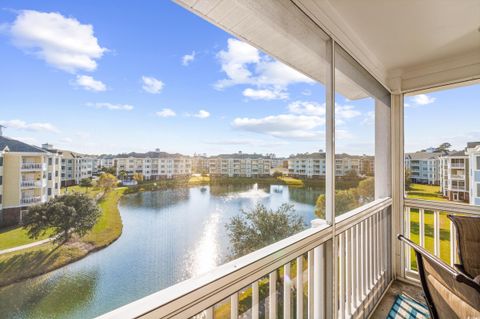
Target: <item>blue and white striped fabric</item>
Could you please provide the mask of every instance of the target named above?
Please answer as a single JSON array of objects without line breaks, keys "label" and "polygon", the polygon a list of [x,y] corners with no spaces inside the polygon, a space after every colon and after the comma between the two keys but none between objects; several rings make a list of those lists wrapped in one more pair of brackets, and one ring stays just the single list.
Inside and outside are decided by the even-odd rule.
[{"label": "blue and white striped fabric", "polygon": [[415,300],[404,294],[401,294],[397,296],[395,301],[388,315],[387,319],[423,319],[430,318],[429,311],[427,306],[418,302]]}]

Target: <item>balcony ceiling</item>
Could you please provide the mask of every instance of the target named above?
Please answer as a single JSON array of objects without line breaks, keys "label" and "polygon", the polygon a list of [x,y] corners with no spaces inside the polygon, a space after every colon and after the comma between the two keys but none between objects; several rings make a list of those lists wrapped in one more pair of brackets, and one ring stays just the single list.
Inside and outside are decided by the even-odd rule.
[{"label": "balcony ceiling", "polygon": [[392,79],[399,78],[398,86],[411,88],[457,81],[461,79],[480,79],[480,0],[433,0],[411,1],[379,0],[241,0],[174,0],[179,4],[242,39],[321,82],[325,77],[320,57],[325,57],[321,42],[325,37],[321,29],[325,31],[337,41],[379,80],[393,90]]},{"label": "balcony ceiling", "polygon": [[387,71],[419,65],[433,61],[475,52],[480,55],[480,0],[430,0],[414,1],[368,0],[357,1],[347,0],[311,1],[299,0],[298,2],[308,5],[314,15],[319,14],[318,10],[323,10],[331,13],[339,25],[346,25],[349,33],[353,33],[376,57],[383,65]]}]

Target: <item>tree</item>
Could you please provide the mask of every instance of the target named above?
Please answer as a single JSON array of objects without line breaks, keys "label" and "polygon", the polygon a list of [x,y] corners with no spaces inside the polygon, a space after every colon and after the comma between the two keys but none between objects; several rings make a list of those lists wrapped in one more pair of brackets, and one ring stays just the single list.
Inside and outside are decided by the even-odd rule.
[{"label": "tree", "polygon": [[48,231],[52,231],[50,237],[58,236],[56,240],[62,242],[67,242],[73,233],[83,237],[95,225],[101,213],[100,209],[92,199],[86,195],[81,193],[73,193],[56,197],[45,203],[36,205],[30,207],[25,218],[25,223],[23,227],[27,230],[29,237],[35,239],[44,234]]},{"label": "tree", "polygon": [[125,180],[126,176],[127,176],[127,172],[125,170],[121,170],[119,173],[119,176],[122,181]]},{"label": "tree", "polygon": [[118,184],[118,180],[117,179],[114,175],[107,173],[102,173],[97,183],[97,186],[101,187],[106,192],[110,191],[113,188]]},{"label": "tree", "polygon": [[284,203],[275,211],[271,209],[267,209],[264,205],[259,204],[254,208],[249,211],[242,210],[240,215],[231,218],[226,227],[232,246],[231,254],[233,258],[237,258],[276,242],[297,233],[305,228],[304,222],[302,217],[294,214],[295,210],[291,204]]},{"label": "tree", "polygon": [[88,187],[92,187],[92,179],[90,178],[83,178],[82,180],[81,178],[79,185],[83,187],[86,187],[88,191]]},{"label": "tree", "polygon": [[271,175],[275,178],[283,177],[283,173],[279,171],[276,171]]},{"label": "tree", "polygon": [[445,152],[449,150],[452,145],[450,143],[446,142],[438,146],[435,150],[437,152]]},{"label": "tree", "polygon": [[[335,193],[335,215],[338,216],[355,208],[358,207],[359,197],[357,189],[352,188],[345,190],[337,190]],[[325,219],[326,215],[326,197],[324,193],[317,198],[316,204],[315,213],[320,219]]]},{"label": "tree", "polygon": [[144,180],[144,177],[142,173],[136,173],[133,175],[133,179],[138,183]]},{"label": "tree", "polygon": [[410,169],[406,169],[405,172],[405,190],[410,190],[412,182],[411,177],[411,173]]},{"label": "tree", "polygon": [[116,168],[114,167],[103,167],[102,166],[101,171],[107,173],[114,175],[116,174]]},{"label": "tree", "polygon": [[374,200],[375,189],[374,188],[374,179],[372,176],[361,181],[360,182],[357,188],[357,192],[359,199],[362,203],[367,203],[373,200]]},{"label": "tree", "polygon": [[344,178],[349,179],[356,179],[358,178],[358,174],[356,170],[352,169],[348,171],[347,171],[344,176]]}]

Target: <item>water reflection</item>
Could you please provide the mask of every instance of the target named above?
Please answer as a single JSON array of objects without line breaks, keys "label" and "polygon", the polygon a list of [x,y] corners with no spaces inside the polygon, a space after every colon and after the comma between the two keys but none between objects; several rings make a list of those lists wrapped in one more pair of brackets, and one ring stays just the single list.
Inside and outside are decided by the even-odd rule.
[{"label": "water reflection", "polygon": [[163,190],[128,195],[123,198],[120,204],[120,209],[124,226],[122,236],[110,246],[77,262],[45,275],[0,289],[0,318],[89,318],[99,315],[184,280],[206,272],[225,262],[230,248],[225,226],[232,217],[244,210],[250,210],[260,203],[271,209],[276,209],[286,202],[292,203],[297,214],[303,217],[306,223],[315,218],[313,199],[320,190],[306,189],[302,190],[313,194],[302,195],[300,189],[291,189],[284,185],[261,186],[245,185],[222,185]]}]

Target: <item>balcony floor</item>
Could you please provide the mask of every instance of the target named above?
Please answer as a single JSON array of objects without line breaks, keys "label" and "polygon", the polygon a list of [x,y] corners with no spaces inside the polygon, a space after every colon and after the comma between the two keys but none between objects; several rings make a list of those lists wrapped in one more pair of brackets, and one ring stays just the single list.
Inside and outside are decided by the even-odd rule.
[{"label": "balcony floor", "polygon": [[400,281],[394,281],[376,309],[370,318],[373,319],[383,319],[387,318],[387,316],[394,302],[397,295],[401,293],[405,293],[416,300],[425,304],[425,301],[423,296],[423,292],[420,286],[417,286]]}]

